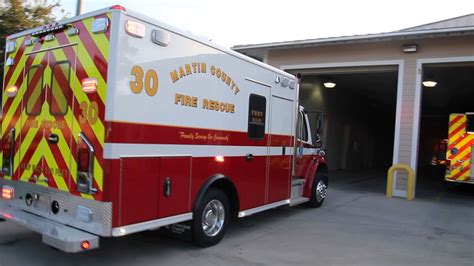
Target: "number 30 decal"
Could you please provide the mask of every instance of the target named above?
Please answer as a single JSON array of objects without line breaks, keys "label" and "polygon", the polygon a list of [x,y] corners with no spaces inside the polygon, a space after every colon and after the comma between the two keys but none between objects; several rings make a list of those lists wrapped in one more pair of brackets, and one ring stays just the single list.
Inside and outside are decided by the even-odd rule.
[{"label": "number 30 decal", "polygon": [[89,105],[86,101],[82,101],[80,105],[81,112],[79,116],[79,122],[82,124],[88,122],[92,125],[93,125],[97,122],[99,114],[98,105],[96,102],[91,102]]},{"label": "number 30 decal", "polygon": [[155,70],[151,69],[144,73],[143,69],[139,66],[133,66],[131,70],[131,75],[135,76],[135,80],[130,81],[130,88],[133,93],[137,94],[141,93],[145,86],[145,91],[149,96],[153,96],[157,93],[158,89],[158,76]]}]

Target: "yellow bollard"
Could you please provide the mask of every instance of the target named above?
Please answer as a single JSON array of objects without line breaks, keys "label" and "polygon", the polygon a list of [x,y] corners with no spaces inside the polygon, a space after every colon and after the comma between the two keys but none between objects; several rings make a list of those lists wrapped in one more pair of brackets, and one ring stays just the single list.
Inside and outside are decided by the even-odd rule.
[{"label": "yellow bollard", "polygon": [[392,197],[393,193],[393,178],[395,171],[399,170],[403,170],[407,172],[408,176],[407,193],[407,200],[413,200],[414,196],[414,172],[411,168],[411,167],[405,164],[397,164],[392,166],[391,166],[388,171],[387,178],[387,185],[386,194],[388,198]]}]

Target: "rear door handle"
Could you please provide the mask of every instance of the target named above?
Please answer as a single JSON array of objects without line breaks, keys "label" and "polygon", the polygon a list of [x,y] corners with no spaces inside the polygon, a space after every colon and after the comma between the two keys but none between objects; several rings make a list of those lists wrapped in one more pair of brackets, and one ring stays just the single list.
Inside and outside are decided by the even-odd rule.
[{"label": "rear door handle", "polygon": [[246,155],[246,160],[248,161],[253,160],[254,156],[253,154],[249,153],[247,154]]},{"label": "rear door handle", "polygon": [[51,133],[48,137],[48,142],[52,144],[57,144],[59,140],[59,136],[57,134]]}]

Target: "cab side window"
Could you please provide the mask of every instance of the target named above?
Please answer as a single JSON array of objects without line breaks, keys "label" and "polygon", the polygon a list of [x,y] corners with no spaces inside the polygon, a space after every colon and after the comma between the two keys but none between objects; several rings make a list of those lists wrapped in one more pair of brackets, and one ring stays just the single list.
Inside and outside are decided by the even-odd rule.
[{"label": "cab side window", "polygon": [[297,127],[297,135],[299,140],[307,142],[308,140],[308,133],[307,126],[306,117],[303,112],[299,112]]},{"label": "cab side window", "polygon": [[249,99],[248,125],[248,135],[249,139],[255,140],[259,140],[264,138],[265,134],[266,107],[266,98],[260,95],[250,94]]}]

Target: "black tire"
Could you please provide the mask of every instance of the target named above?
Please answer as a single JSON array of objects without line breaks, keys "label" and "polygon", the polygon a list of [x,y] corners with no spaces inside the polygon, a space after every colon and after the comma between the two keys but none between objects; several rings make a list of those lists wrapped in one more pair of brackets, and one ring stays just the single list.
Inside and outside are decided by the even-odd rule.
[{"label": "black tire", "polygon": [[[307,206],[313,208],[318,208],[322,206],[326,197],[326,191],[328,184],[328,179],[326,175],[322,174],[316,174],[312,185],[311,192],[310,200],[308,201]],[[324,185],[324,192],[322,193],[318,192],[318,184]]]},{"label": "black tire", "polygon": [[[193,213],[193,240],[195,244],[201,247],[207,247],[215,245],[221,241],[224,236],[230,218],[229,207],[229,200],[225,193],[221,190],[211,188],[206,193],[199,204],[195,209]],[[216,221],[221,219],[218,217],[223,218],[222,226],[208,227],[206,231],[204,228],[206,226],[204,222],[205,212],[213,215],[216,217]],[[223,215],[216,215],[216,213],[223,213]],[[224,209],[219,208],[212,208],[215,207],[221,207]],[[211,229],[215,227],[215,232]],[[221,210],[217,211],[217,209]]]}]

